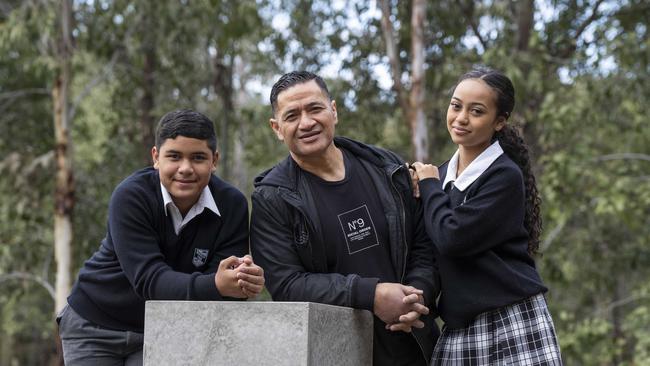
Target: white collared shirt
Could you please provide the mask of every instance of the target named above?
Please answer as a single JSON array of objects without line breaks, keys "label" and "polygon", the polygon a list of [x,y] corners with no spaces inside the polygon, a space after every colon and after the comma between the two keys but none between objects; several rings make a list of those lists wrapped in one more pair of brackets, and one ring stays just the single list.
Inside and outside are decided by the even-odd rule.
[{"label": "white collared shirt", "polygon": [[489,167],[499,156],[503,154],[503,151],[498,141],[495,141],[467,166],[460,175],[461,176],[456,177],[459,155],[459,150],[457,150],[450,160],[448,166],[446,175],[442,187],[444,190],[451,181],[457,189],[462,192],[472,184],[479,176],[485,172]]},{"label": "white collared shirt", "polygon": [[220,212],[208,187],[205,186],[199,198],[184,217],[181,215],[180,211],[174,203],[171,196],[162,183],[160,185],[162,194],[164,207],[166,215],[171,214],[175,232],[178,235],[182,228],[205,209],[209,209],[220,216]]}]

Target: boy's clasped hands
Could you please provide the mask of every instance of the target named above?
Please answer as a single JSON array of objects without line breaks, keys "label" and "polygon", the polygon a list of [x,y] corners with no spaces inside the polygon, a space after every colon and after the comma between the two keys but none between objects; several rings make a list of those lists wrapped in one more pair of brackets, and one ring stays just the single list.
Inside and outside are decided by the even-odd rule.
[{"label": "boy's clasped hands", "polygon": [[262,291],[265,282],[263,269],[254,263],[250,254],[242,257],[231,256],[221,261],[215,276],[215,284],[221,295],[236,298],[254,298]]}]

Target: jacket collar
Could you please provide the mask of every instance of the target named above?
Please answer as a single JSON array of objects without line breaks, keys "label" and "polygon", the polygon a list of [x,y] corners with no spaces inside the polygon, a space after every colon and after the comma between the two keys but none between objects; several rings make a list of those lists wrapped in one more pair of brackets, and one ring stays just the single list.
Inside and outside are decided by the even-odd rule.
[{"label": "jacket collar", "polygon": [[[393,171],[403,164],[401,159],[395,154],[386,150],[370,145],[366,144],[344,137],[334,137],[334,143],[336,146],[347,150],[356,156],[388,171]],[[296,192],[300,173],[299,165],[289,155],[274,167],[263,172],[254,179],[254,186],[257,187],[266,185],[286,188]]]}]

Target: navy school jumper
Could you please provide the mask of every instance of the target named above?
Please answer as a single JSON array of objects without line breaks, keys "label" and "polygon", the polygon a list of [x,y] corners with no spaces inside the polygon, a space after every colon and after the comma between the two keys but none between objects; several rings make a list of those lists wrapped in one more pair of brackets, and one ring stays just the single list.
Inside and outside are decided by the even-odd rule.
[{"label": "navy school jumper", "polygon": [[426,229],[434,244],[434,252],[439,268],[441,287],[438,310],[447,327],[454,328],[464,328],[480,313],[508,305],[546,291],[535,265],[534,259],[527,253],[529,234],[524,226],[525,196],[523,177],[520,168],[505,153],[500,156],[463,192],[454,187],[443,191],[441,182],[445,179],[448,163],[443,164],[440,168],[440,180],[432,178],[422,180],[419,185],[424,207],[424,220]]},{"label": "navy school jumper", "polygon": [[109,206],[107,233],[98,250],[83,266],[68,301],[71,307],[84,318],[105,328],[142,332],[144,327],[144,308],[146,300],[230,300],[221,296],[217,290],[214,278],[220,261],[232,255],[242,256],[248,252],[248,207],[246,198],[239,190],[213,175],[210,180],[208,186],[221,215],[206,209],[192,220],[176,236],[171,217],[165,214],[158,171],[150,167],[136,172],[120,183],[112,194]]}]

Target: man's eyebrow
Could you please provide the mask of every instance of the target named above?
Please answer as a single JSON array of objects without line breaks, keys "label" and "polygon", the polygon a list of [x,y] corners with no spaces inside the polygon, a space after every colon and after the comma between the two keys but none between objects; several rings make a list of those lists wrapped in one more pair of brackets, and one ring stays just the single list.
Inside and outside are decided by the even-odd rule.
[{"label": "man's eyebrow", "polygon": [[321,101],[314,101],[307,104],[306,107],[310,108],[316,106],[326,106],[324,105],[326,104]]}]

